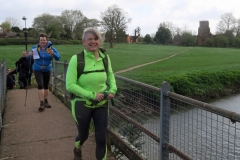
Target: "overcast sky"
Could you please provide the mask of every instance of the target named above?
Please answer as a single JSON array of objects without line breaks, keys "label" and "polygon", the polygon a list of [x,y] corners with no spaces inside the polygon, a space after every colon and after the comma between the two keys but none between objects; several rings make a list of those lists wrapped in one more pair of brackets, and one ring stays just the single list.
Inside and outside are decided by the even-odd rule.
[{"label": "overcast sky", "polygon": [[34,18],[44,13],[48,13],[52,15],[61,15],[61,12],[65,10],[79,10],[88,18],[94,18],[100,20],[100,13],[105,11],[110,6],[114,4],[125,11],[132,20],[130,24],[128,24],[127,34],[133,35],[133,31],[138,25],[141,29],[141,35],[151,34],[156,33],[159,24],[166,21],[171,22],[181,29],[185,26],[194,33],[197,34],[199,25],[199,21],[208,20],[210,25],[211,32],[214,34],[216,30],[216,26],[220,19],[221,15],[230,12],[238,19],[240,18],[239,0],[225,0],[227,1],[219,0],[66,0],[68,1],[60,0],[0,0],[0,23],[4,22],[8,17],[18,19],[20,24],[20,29],[25,28],[25,21],[21,19],[24,15],[27,18],[26,23],[27,28],[31,27]]}]

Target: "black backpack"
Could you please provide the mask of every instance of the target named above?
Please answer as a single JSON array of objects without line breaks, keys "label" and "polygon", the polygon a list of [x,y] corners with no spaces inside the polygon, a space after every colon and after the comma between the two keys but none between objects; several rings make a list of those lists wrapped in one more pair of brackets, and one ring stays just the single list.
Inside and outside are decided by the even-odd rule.
[{"label": "black backpack", "polygon": [[106,56],[103,58],[103,62],[104,66],[105,69],[101,70],[85,71],[84,73],[85,62],[84,57],[84,51],[81,52],[77,54],[77,79],[79,79],[79,78],[82,74],[86,74],[96,72],[106,72],[107,76],[108,74],[108,57],[106,53],[105,54],[106,50],[103,48],[98,49]]},{"label": "black backpack", "polygon": [[[103,48],[98,49],[106,56],[103,59],[104,68],[103,70],[99,70],[87,71],[84,72],[85,63],[84,56],[84,51],[81,52],[75,55],[77,55],[77,80],[79,79],[82,74],[86,74],[96,72],[106,72],[106,73],[108,77],[108,57],[106,53],[105,54],[106,50]],[[73,93],[72,93],[70,95],[72,100],[73,99],[76,97]]]}]

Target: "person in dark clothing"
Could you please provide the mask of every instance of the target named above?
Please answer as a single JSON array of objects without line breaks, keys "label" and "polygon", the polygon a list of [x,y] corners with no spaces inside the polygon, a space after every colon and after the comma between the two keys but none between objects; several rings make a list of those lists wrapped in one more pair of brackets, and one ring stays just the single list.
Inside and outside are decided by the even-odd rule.
[{"label": "person in dark clothing", "polygon": [[12,71],[11,70],[9,67],[7,70],[7,90],[14,89],[16,88],[15,80],[15,76],[12,74],[8,74]]},{"label": "person in dark clothing", "polygon": [[16,67],[17,67],[16,70],[13,71],[8,74],[12,74],[19,73],[19,77],[18,78],[20,89],[26,89],[29,83],[29,79],[31,79],[30,74],[32,71],[32,69],[33,59],[29,60],[26,58],[26,56],[28,52],[25,49],[22,53],[22,57],[15,63]]}]

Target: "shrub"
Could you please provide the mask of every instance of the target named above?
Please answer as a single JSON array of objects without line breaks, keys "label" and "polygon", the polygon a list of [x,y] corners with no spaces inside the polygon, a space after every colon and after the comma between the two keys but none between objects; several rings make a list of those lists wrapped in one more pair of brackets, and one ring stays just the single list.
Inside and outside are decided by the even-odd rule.
[{"label": "shrub", "polygon": [[239,88],[240,82],[240,71],[223,71],[219,72],[213,72],[215,73],[207,72],[201,72],[190,74],[183,75],[179,76],[172,76],[167,79],[166,80],[171,84],[172,90],[176,93],[183,95],[201,100],[206,100],[210,98],[215,98],[228,94],[229,92],[230,91],[225,88],[233,89],[235,90]]}]

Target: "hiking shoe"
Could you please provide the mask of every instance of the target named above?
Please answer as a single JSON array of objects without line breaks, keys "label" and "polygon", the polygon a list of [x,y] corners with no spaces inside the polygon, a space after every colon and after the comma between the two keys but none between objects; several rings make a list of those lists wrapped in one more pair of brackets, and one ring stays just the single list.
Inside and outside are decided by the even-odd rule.
[{"label": "hiking shoe", "polygon": [[47,99],[46,98],[44,102],[45,108],[51,108],[51,104],[50,106]]},{"label": "hiking shoe", "polygon": [[74,160],[82,160],[82,158],[81,149],[77,149],[75,146],[74,151]]},{"label": "hiking shoe", "polygon": [[40,111],[38,112],[40,112],[44,111],[45,107],[44,103],[42,102],[44,101],[40,101],[40,106],[38,110]]}]

